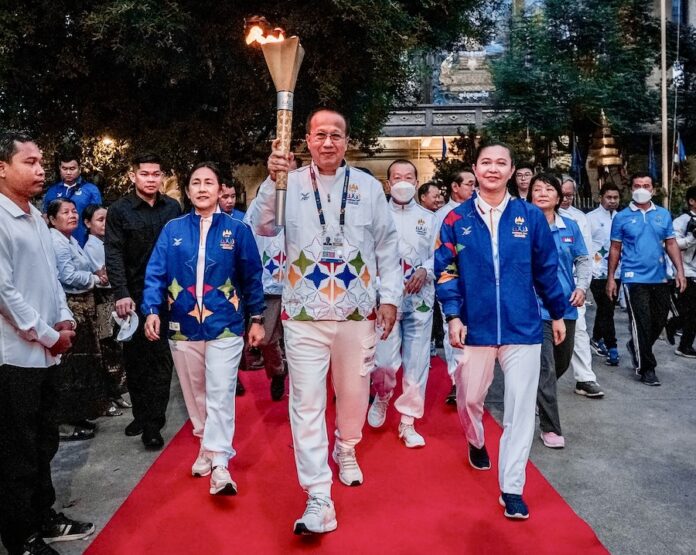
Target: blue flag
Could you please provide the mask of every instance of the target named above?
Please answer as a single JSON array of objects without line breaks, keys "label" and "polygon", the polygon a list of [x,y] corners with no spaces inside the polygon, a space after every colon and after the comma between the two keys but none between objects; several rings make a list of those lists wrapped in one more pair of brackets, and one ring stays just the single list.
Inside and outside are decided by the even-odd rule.
[{"label": "blue flag", "polygon": [[678,133],[676,142],[674,146],[674,150],[673,163],[676,165],[680,165],[687,160],[686,151],[680,136],[680,133]]},{"label": "blue flag", "polygon": [[444,159],[446,158],[447,154],[447,144],[445,139],[443,135],[442,140],[442,154],[441,158]]},{"label": "blue flag", "polygon": [[649,140],[648,163],[648,172],[652,179],[654,184],[658,182],[658,171],[653,142],[653,136],[651,135]]}]

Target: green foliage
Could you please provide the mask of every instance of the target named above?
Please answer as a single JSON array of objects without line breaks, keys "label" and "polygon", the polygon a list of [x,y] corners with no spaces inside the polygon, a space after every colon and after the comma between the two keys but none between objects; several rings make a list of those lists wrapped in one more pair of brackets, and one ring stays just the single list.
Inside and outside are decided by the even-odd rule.
[{"label": "green foliage", "polygon": [[520,135],[528,129],[540,144],[535,144],[535,150],[543,152],[551,141],[563,149],[558,137],[575,133],[584,143],[598,124],[600,110],[604,109],[616,134],[637,132],[642,125],[653,122],[659,114],[657,90],[648,86],[648,78],[656,63],[659,38],[655,22],[651,15],[652,4],[643,0],[545,0],[540,11],[513,20],[509,48],[501,59],[492,64],[493,80],[497,90],[496,105],[504,110],[494,122],[491,132],[501,136]]},{"label": "green foliage", "polygon": [[392,0],[268,1],[245,2],[198,0],[28,0],[0,13],[0,126],[27,128],[37,134],[44,148],[51,148],[69,135],[80,139],[105,135],[127,142],[132,150],[153,149],[163,152],[176,168],[184,168],[196,159],[213,158],[230,163],[253,162],[266,158],[275,129],[275,92],[260,51],[244,45],[243,18],[257,14],[301,37],[306,54],[296,90],[294,138],[304,137],[304,117],[316,105],[329,105],[345,111],[352,119],[353,139],[368,150],[372,146],[392,105],[407,97],[409,70],[405,52],[413,48],[445,48],[463,33],[476,34],[485,18],[479,0],[396,1]]}]

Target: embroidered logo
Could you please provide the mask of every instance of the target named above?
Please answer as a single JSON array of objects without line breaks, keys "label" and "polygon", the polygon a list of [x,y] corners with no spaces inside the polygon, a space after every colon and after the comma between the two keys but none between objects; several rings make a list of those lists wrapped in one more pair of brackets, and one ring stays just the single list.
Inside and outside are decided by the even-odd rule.
[{"label": "embroidered logo", "polygon": [[226,230],[223,230],[222,235],[223,238],[227,238],[231,237],[232,231],[228,229],[224,229]]},{"label": "embroidered logo", "polygon": [[463,227],[462,232],[463,235],[466,236],[472,233],[472,227],[470,226],[467,227]]},{"label": "embroidered logo", "polygon": [[231,238],[230,235],[225,236],[225,234],[223,231],[223,238],[220,243],[220,248],[224,250],[233,250],[234,248],[235,242],[234,238]]},{"label": "embroidered logo", "polygon": [[516,226],[521,226],[523,223],[524,225],[525,219],[521,216],[517,216],[514,221],[514,224],[515,222]]},{"label": "embroidered logo", "polygon": [[427,225],[424,219],[420,218],[417,222],[416,229],[415,229],[417,234],[421,236],[425,236],[426,235],[428,230]]},{"label": "embroidered logo", "polygon": [[301,201],[305,201],[309,199],[310,195],[310,192],[300,193],[300,199]]},{"label": "embroidered logo", "polygon": [[176,247],[181,246],[183,239],[184,238],[174,238],[173,241],[173,246]]},{"label": "embroidered logo", "polygon": [[574,243],[574,238],[571,236],[564,236],[566,237],[562,237],[561,240],[563,243],[567,243],[571,244]]},{"label": "embroidered logo", "polygon": [[[512,232],[513,237],[523,239],[527,237],[528,233],[528,227],[520,224],[513,225]],[[519,219],[524,223],[524,219],[518,216],[515,220],[516,223]]]},{"label": "embroidered logo", "polygon": [[358,205],[361,199],[361,196],[359,192],[359,187],[356,183],[351,183],[348,188],[346,199],[347,203],[354,205]]}]

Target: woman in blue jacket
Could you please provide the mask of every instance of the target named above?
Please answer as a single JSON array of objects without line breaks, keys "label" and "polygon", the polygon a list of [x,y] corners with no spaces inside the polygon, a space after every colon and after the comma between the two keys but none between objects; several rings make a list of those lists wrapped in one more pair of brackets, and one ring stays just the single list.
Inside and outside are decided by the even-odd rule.
[{"label": "woman in blue jacket", "polygon": [[578,313],[577,308],[584,304],[586,291],[589,286],[591,278],[591,262],[579,227],[573,219],[561,217],[557,212],[563,198],[561,184],[555,176],[541,173],[534,177],[530,185],[528,201],[541,209],[549,225],[559,260],[557,274],[558,280],[569,303],[563,316],[566,329],[566,339],[558,344],[554,344],[551,326],[551,318],[542,298],[539,299],[543,322],[544,332],[541,354],[541,367],[537,398],[542,441],[546,447],[558,449],[565,447],[565,440],[562,434],[558,405],[556,381],[566,372],[570,364],[574,347],[574,332]]},{"label": "woman in blue jacket", "polygon": [[213,163],[204,162],[194,167],[187,184],[186,192],[193,205],[191,212],[166,224],[161,233],[150,258],[146,271],[142,310],[146,316],[145,333],[149,340],[158,340],[162,327],[167,329],[173,358],[195,435],[201,438],[201,448],[191,470],[194,476],[210,476],[210,494],[235,495],[238,489],[228,470],[228,463],[235,453],[232,446],[235,424],[235,393],[238,369],[243,347],[245,314],[250,314],[249,345],[256,346],[264,338],[263,316],[264,304],[261,278],[262,268],[256,245],[250,230],[245,224],[221,212],[218,207],[221,179],[219,170]]}]

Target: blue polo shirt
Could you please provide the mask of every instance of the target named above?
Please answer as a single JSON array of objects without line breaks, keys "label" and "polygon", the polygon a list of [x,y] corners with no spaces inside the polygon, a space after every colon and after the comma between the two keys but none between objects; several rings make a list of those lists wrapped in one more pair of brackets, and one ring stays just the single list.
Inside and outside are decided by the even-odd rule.
[{"label": "blue polo shirt", "polygon": [[[558,265],[557,276],[567,300],[576,288],[573,268],[575,260],[580,257],[588,257],[588,252],[579,227],[576,222],[568,217],[563,217],[557,214],[554,223],[550,227],[558,255]],[[578,316],[577,308],[568,303],[563,319],[576,320]],[[543,320],[552,320],[550,315],[539,297],[539,303]]]},{"label": "blue polo shirt", "polygon": [[622,242],[621,261],[621,280],[625,283],[636,283],[649,284],[666,283],[668,279],[666,272],[666,254],[662,243],[667,239],[675,237],[670,213],[665,209],[652,203],[647,211],[640,210],[632,201],[629,206],[617,214],[612,222],[611,240]]},{"label": "blue polo shirt", "polygon": [[81,247],[86,243],[88,232],[82,220],[82,214],[85,208],[90,204],[102,204],[101,194],[97,186],[79,177],[74,186],[66,186],[64,182],[58,182],[49,187],[44,197],[42,212],[45,214],[51,201],[60,198],[65,198],[74,202],[78,213],[78,226],[71,235],[77,240]]}]

